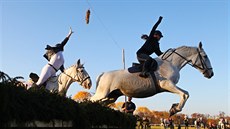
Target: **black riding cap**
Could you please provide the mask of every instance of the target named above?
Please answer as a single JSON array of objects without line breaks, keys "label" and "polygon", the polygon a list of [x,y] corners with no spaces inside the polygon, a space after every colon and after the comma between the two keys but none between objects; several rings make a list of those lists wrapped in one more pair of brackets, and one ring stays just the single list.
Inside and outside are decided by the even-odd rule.
[{"label": "black riding cap", "polygon": [[58,43],[59,44],[57,44],[53,47],[52,47],[49,45],[47,45],[45,49],[48,50],[58,49],[62,48],[62,45]]}]

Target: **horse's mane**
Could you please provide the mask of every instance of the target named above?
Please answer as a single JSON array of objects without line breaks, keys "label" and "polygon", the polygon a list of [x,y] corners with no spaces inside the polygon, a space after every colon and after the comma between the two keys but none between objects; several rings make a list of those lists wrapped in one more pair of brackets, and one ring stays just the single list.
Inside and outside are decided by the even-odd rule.
[{"label": "horse's mane", "polygon": [[186,51],[192,52],[193,53],[197,53],[197,47],[191,46],[180,46],[182,47],[178,47],[177,50]]},{"label": "horse's mane", "polygon": [[[168,49],[168,50],[172,49],[170,50],[188,50],[186,49],[190,50],[194,48],[195,49],[197,47],[186,46],[184,45],[176,48],[172,48]],[[166,50],[166,52],[167,52],[167,51]]]},{"label": "horse's mane", "polygon": [[77,63],[74,64],[64,69],[64,71],[65,71],[70,68],[73,67],[75,67]]},{"label": "horse's mane", "polygon": [[170,52],[175,51],[190,51],[195,49],[197,47],[186,46],[185,45],[175,48],[170,48],[164,52],[161,56],[161,58],[167,57],[168,59],[168,55],[169,57],[172,53]]},{"label": "horse's mane", "polygon": [[181,46],[175,49],[185,49],[186,48],[187,50],[188,46]]},{"label": "horse's mane", "polygon": [[189,49],[194,48],[196,47],[186,46],[181,46],[175,49],[178,49],[176,50],[185,49]]},{"label": "horse's mane", "polygon": [[[78,64],[76,63],[64,69],[64,72],[67,72],[65,71],[72,67],[74,67]],[[62,74],[62,72],[58,74],[58,76]]]}]

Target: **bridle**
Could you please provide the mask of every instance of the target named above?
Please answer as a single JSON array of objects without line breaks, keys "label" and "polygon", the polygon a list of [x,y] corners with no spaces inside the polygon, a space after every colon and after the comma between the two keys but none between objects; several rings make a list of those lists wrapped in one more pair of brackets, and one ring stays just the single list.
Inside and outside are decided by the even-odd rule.
[{"label": "bridle", "polygon": [[204,60],[201,55],[199,49],[197,49],[198,54],[201,64],[202,67],[197,66],[196,64],[198,57],[196,60],[194,64],[194,68],[195,67],[204,71],[203,74],[209,71],[210,70],[212,70],[212,67],[210,68],[206,65]]},{"label": "bridle", "polygon": [[[187,64],[191,65],[193,67],[201,70],[205,72],[202,73],[204,74],[208,71],[213,69],[211,68],[210,68],[206,65],[204,60],[201,55],[201,53],[197,47],[197,51],[198,55],[195,62],[193,64],[192,60],[189,60],[187,59],[183,56],[177,52],[175,51],[178,49],[173,49],[172,48],[168,49],[162,56],[161,59],[164,60],[165,60],[174,53],[176,54],[186,61],[186,62],[182,67]],[[198,60],[198,57],[201,63],[201,67],[196,64]],[[166,56],[166,52],[167,54],[170,50],[171,52],[170,54]],[[165,56],[167,57],[164,57]]]},{"label": "bridle", "polygon": [[[73,77],[69,75],[64,72],[62,73],[69,77],[73,80],[77,82],[80,82],[80,86],[81,85],[88,79],[90,79],[90,76],[89,75],[84,78],[81,77],[83,76],[81,76],[79,71],[77,70],[76,74],[73,76],[75,77]],[[82,65],[81,67],[77,67],[77,69],[80,68],[84,68]],[[79,79],[74,79],[77,77]],[[59,81],[59,83],[60,83],[60,82]]]}]

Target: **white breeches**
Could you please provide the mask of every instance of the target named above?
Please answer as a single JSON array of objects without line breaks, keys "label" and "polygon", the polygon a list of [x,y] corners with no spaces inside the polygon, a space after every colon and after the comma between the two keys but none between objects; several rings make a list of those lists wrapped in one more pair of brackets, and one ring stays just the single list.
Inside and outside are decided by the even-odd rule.
[{"label": "white breeches", "polygon": [[61,51],[57,53],[52,56],[48,64],[46,64],[43,68],[39,77],[39,79],[36,84],[39,85],[43,84],[46,80],[52,76],[55,76],[56,74],[56,73],[55,69],[51,66],[49,64],[53,65],[57,70],[64,64],[64,58],[62,54],[62,51]]}]

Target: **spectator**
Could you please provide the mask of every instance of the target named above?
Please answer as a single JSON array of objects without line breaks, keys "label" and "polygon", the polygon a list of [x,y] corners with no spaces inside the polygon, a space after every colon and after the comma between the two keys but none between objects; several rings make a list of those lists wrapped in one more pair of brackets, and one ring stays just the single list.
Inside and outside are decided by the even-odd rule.
[{"label": "spectator", "polygon": [[149,124],[149,120],[145,117],[143,117],[143,125],[144,129],[148,129],[150,127]]},{"label": "spectator", "polygon": [[194,121],[194,126],[195,124],[196,129],[200,129],[200,119],[198,117],[197,120]]},{"label": "spectator", "polygon": [[122,111],[126,113],[133,114],[134,110],[136,109],[136,105],[132,102],[132,97],[128,97],[128,101],[123,104],[122,107]]},{"label": "spectator", "polygon": [[186,115],[184,119],[185,129],[188,129],[189,121],[188,122],[188,117]]},{"label": "spectator", "polygon": [[173,119],[172,118],[169,118],[168,122],[169,120],[169,125],[170,129],[174,129]]}]

